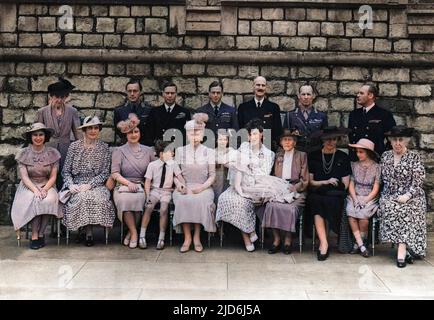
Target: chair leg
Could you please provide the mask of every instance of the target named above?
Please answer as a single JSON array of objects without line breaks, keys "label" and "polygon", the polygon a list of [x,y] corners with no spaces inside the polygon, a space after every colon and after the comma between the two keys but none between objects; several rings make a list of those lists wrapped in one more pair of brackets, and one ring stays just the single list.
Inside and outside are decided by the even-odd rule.
[{"label": "chair leg", "polygon": [[315,249],[315,230],[316,232],[315,228],[315,224],[313,224],[312,239],[312,250],[314,253]]},{"label": "chair leg", "polygon": [[224,246],[223,245],[223,225],[224,225],[223,221],[221,221],[220,226],[220,247]]},{"label": "chair leg", "polygon": [[51,234],[54,235],[55,234],[54,229],[55,224],[54,221],[55,218],[53,217],[51,220]]},{"label": "chair leg", "polygon": [[124,234],[123,225],[123,221],[121,221],[120,230],[120,241],[122,245],[123,243],[123,232]]},{"label": "chair leg", "polygon": [[173,232],[172,234],[173,228],[173,211],[170,211],[169,216],[169,242],[171,247],[173,243]]},{"label": "chair leg", "polygon": [[66,244],[68,247],[69,243],[69,235],[70,237],[69,229],[70,228],[66,227]]},{"label": "chair leg", "polygon": [[59,247],[60,243],[60,219],[57,219],[57,244]]},{"label": "chair leg", "polygon": [[26,224],[26,228],[25,235],[26,240],[30,239],[29,238],[29,224],[30,223]]},{"label": "chair leg", "polygon": [[21,245],[21,230],[19,229],[20,230],[16,230],[16,232],[17,246],[20,247]]},{"label": "chair leg", "polygon": [[208,232],[208,248],[210,248],[211,244],[211,234],[212,233]]},{"label": "chair leg", "polygon": [[375,256],[375,240],[376,224],[376,220],[375,217],[372,221],[372,256]]},{"label": "chair leg", "polygon": [[303,241],[303,214],[300,215],[299,228],[299,250],[300,254],[302,253]]},{"label": "chair leg", "polygon": [[107,227],[105,227],[105,244],[108,245],[109,230],[109,228]]},{"label": "chair leg", "polygon": [[264,249],[265,235],[265,227],[262,227],[261,225],[261,249]]}]

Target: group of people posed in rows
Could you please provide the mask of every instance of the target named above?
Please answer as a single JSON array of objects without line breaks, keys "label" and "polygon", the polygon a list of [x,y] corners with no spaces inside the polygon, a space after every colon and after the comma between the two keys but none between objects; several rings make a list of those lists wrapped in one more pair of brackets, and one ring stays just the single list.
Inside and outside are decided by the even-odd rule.
[{"label": "group of people posed in rows", "polygon": [[347,252],[368,258],[371,254],[368,239],[369,222],[374,215],[379,219],[379,241],[396,244],[398,268],[426,255],[426,201],[423,186],[425,171],[420,155],[409,148],[414,132],[413,128],[397,126],[392,114],[375,103],[378,93],[376,85],[368,83],[361,86],[356,96],[358,107],[350,113],[347,128],[328,125],[327,114],[312,106],[317,95],[314,86],[307,83],[299,87],[297,104],[294,110],[282,112],[278,105],[267,98],[267,81],[259,75],[253,81],[253,99],[240,104],[237,108],[224,104],[223,84],[216,80],[209,85],[209,103],[196,109],[177,105],[177,86],[168,80],[162,87],[163,105],[154,108],[144,101],[141,80],[132,78],[126,85],[126,102],[114,109],[115,140],[112,148],[100,139],[103,122],[96,116],[86,116],[82,122],[71,97],[74,86],[64,78],[48,86],[49,104],[37,111],[37,121],[23,135],[27,144],[16,157],[21,182],[17,188],[11,212],[12,220],[16,231],[30,223],[31,231],[30,249],[39,249],[45,245],[45,230],[52,216],[60,218],[68,231],[82,230],[84,245],[94,245],[93,226],[113,227],[116,215],[129,229],[122,243],[130,248],[148,248],[147,231],[153,212],[159,211],[159,233],[155,249],[164,250],[170,210],[174,207],[172,227],[184,235],[179,252],[184,253],[190,251],[202,252],[201,229],[213,234],[225,222],[239,229],[247,251],[252,252],[258,239],[256,226],[272,230],[272,240],[268,253],[292,254],[292,239],[301,211],[310,225],[314,224],[319,243],[317,259],[324,262],[329,256],[329,229],[340,235],[343,216],[351,229],[353,242]]}]

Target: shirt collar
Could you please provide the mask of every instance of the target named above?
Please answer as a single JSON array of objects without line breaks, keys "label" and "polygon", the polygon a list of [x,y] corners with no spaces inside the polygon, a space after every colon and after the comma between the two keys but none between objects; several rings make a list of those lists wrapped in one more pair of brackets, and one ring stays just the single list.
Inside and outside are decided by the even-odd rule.
[{"label": "shirt collar", "polygon": [[256,95],[254,99],[255,100],[255,104],[257,107],[258,101],[261,105],[261,108],[263,103],[265,99],[266,98],[262,98],[262,100],[257,100]]},{"label": "shirt collar", "polygon": [[284,152],[284,156],[290,157],[293,156],[294,152],[294,147],[292,150],[288,152],[286,151]]},{"label": "shirt collar", "polygon": [[173,105],[170,106],[166,104],[166,103],[164,104],[166,111],[167,111],[169,107],[170,107],[171,110],[172,112],[175,106],[175,102]]},{"label": "shirt collar", "polygon": [[221,103],[221,101],[216,105],[213,104],[215,103],[210,102],[210,104],[213,109],[217,106],[218,109],[220,109],[222,101]]},{"label": "shirt collar", "polygon": [[375,106],[375,103],[371,104],[370,106],[364,107],[367,113],[368,112]]}]

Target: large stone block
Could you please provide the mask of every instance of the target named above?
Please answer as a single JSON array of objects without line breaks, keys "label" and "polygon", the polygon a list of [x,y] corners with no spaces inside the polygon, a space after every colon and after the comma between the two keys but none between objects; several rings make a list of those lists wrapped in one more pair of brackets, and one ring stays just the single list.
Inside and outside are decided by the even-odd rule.
[{"label": "large stone block", "polygon": [[379,52],[390,52],[392,47],[392,42],[386,39],[375,39],[374,50],[374,51]]},{"label": "large stone block", "polygon": [[152,34],[151,37],[151,47],[172,49],[181,47],[183,41],[182,37],[168,36],[164,34]]},{"label": "large stone block", "polygon": [[225,78],[227,79],[223,79],[223,83],[225,90],[226,93],[233,93],[237,94],[252,93],[253,91],[253,83],[251,80],[237,79],[229,79]]},{"label": "large stone block", "polygon": [[329,79],[330,72],[328,68],[326,67],[299,67],[298,72],[299,79],[300,78],[310,78],[319,79],[317,78],[324,79]]},{"label": "large stone block", "polygon": [[332,10],[328,10],[328,20],[331,21],[337,21],[348,22],[352,20],[352,11],[350,10],[344,9],[346,10],[337,9],[339,10],[330,9]]},{"label": "large stone block", "polygon": [[131,9],[131,16],[135,16],[140,17],[149,16],[150,14],[150,7],[146,6],[132,6]]},{"label": "large stone block", "polygon": [[18,38],[17,34],[9,33],[0,33],[0,47],[13,47],[17,46],[18,42]]},{"label": "large stone block", "polygon": [[350,51],[350,39],[338,38],[329,38],[327,44],[327,49],[331,51]]},{"label": "large stone block", "polygon": [[90,18],[76,18],[75,21],[75,28],[76,32],[92,32],[93,29],[94,19]]},{"label": "large stone block", "polygon": [[18,38],[20,47],[37,47],[41,46],[41,36],[40,34],[20,33]]},{"label": "large stone block", "polygon": [[369,52],[373,51],[374,47],[374,41],[373,39],[363,38],[353,38],[351,41],[351,45],[352,51],[364,51]]},{"label": "large stone block", "polygon": [[434,82],[434,69],[420,69],[418,70],[412,70],[411,73],[411,78],[413,82]]},{"label": "large stone block", "polygon": [[266,8],[262,9],[262,19],[267,20],[283,20],[284,18],[284,12],[282,8]]},{"label": "large stone block", "polygon": [[[420,141],[420,147],[423,148],[430,149],[434,149],[434,134],[421,134]],[[430,193],[431,199],[434,199],[434,192]]]},{"label": "large stone block", "polygon": [[259,47],[259,37],[258,37],[238,36],[236,39],[237,43],[236,47],[239,49],[258,49]]},{"label": "large stone block", "polygon": [[82,66],[82,74],[87,75],[104,75],[105,73],[105,65],[100,63],[83,63]]},{"label": "large stone block", "polygon": [[401,87],[401,94],[402,96],[411,97],[430,97],[432,93],[432,90],[431,85],[422,85],[406,84],[402,84]]},{"label": "large stone block", "polygon": [[319,36],[320,34],[320,23],[316,22],[298,22],[298,35],[301,36],[307,35],[310,36]]},{"label": "large stone block", "polygon": [[282,48],[293,50],[307,50],[309,45],[309,38],[307,37],[281,37],[281,44]]},{"label": "large stone block", "polygon": [[28,92],[29,88],[29,81],[27,78],[15,77],[10,77],[7,82],[8,91],[17,92]]},{"label": "large stone block", "polygon": [[287,8],[289,9],[285,9],[285,15],[287,20],[297,21],[300,20],[305,20],[306,18],[306,9],[302,8]]},{"label": "large stone block", "polygon": [[376,102],[379,106],[384,108],[390,111],[395,114],[396,113],[404,113],[409,114],[413,111],[414,101],[410,99],[398,98],[386,98],[380,97]]},{"label": "large stone block", "polygon": [[[46,93],[43,93],[39,94],[34,94],[33,97],[32,106],[38,108],[44,107],[44,106],[48,105],[48,96]],[[35,110],[33,110],[33,109],[31,110],[26,110],[25,113],[25,117],[27,117],[27,113]]]},{"label": "large stone block", "polygon": [[339,85],[339,93],[342,95],[347,95],[355,97],[356,96],[358,91],[360,88],[364,83],[362,82],[356,82],[342,81]]},{"label": "large stone block", "polygon": [[95,108],[104,109],[113,109],[117,106],[122,104],[125,100],[125,96],[123,94],[115,93],[101,93],[103,94],[98,94],[96,99]]},{"label": "large stone block", "polygon": [[167,7],[159,6],[153,6],[152,9],[152,16],[163,17],[168,15],[168,9]]},{"label": "large stone block", "polygon": [[431,133],[432,133],[433,124],[433,118],[431,117],[423,116],[420,116],[416,117],[408,117],[407,122],[408,120],[409,125],[413,127],[417,130],[422,132]]},{"label": "large stone block", "polygon": [[90,92],[96,91],[100,91],[101,89],[100,77],[94,76],[74,76],[70,78],[71,83],[76,86],[75,90],[80,91],[92,91]]},{"label": "large stone block", "polygon": [[395,84],[380,84],[379,87],[379,95],[382,96],[397,96],[398,94],[398,86]]},{"label": "large stone block", "polygon": [[130,14],[130,8],[127,6],[110,6],[109,8],[109,12],[110,16],[129,16]]},{"label": "large stone block", "polygon": [[11,3],[7,4],[3,3],[2,5],[2,9],[0,12],[0,32],[15,32],[17,26],[16,22],[17,12],[17,5]]},{"label": "large stone block", "polygon": [[14,75],[15,73],[15,64],[12,62],[0,62],[0,75]]},{"label": "large stone block", "polygon": [[429,100],[427,101],[419,99],[416,99],[415,102],[415,109],[417,114],[434,114],[434,99]]},{"label": "large stone block", "polygon": [[31,94],[13,93],[15,94],[10,94],[9,99],[9,107],[12,108],[27,108],[31,106],[32,102],[32,96]]},{"label": "large stone block", "polygon": [[126,68],[124,64],[108,64],[107,67],[107,74],[112,75],[124,75],[126,70]]},{"label": "large stone block", "polygon": [[39,17],[38,20],[38,31],[56,31],[56,18],[52,17]]},{"label": "large stone block", "polygon": [[395,52],[411,52],[411,42],[410,40],[406,40],[402,39],[400,40],[394,41],[393,46]]},{"label": "large stone block", "polygon": [[125,92],[125,87],[129,80],[129,78],[125,77],[107,77],[103,79],[103,87],[104,91],[115,92]]},{"label": "large stone block", "polygon": [[319,8],[317,9],[313,8],[309,8],[306,13],[307,13],[306,19],[309,21],[323,21],[327,20],[327,11],[328,10]]},{"label": "large stone block", "polygon": [[410,80],[410,74],[409,69],[405,68],[398,68],[384,69],[374,68],[373,71],[372,79],[373,81],[390,82],[409,82]]},{"label": "large stone block", "polygon": [[22,123],[23,119],[23,112],[22,110],[12,109],[4,109],[2,115],[2,124],[18,124]]},{"label": "large stone block", "polygon": [[330,104],[331,110],[340,111],[346,111],[350,112],[350,111],[354,110],[355,103],[355,99],[353,98],[332,98],[330,102]]},{"label": "large stone block", "polygon": [[314,37],[310,38],[310,49],[313,50],[325,50],[327,47],[327,38],[323,37]]},{"label": "large stone block", "polygon": [[168,77],[180,75],[182,74],[182,68],[180,65],[170,64],[155,64],[154,67],[154,76],[157,77]]},{"label": "large stone block", "polygon": [[284,93],[285,89],[285,81],[283,80],[272,80],[267,82],[267,93],[271,95],[276,95]]},{"label": "large stone block", "polygon": [[239,20],[240,19],[252,19],[257,20],[261,18],[261,9],[257,8],[239,8],[238,13]]},{"label": "large stone block", "polygon": [[2,126],[1,129],[0,139],[4,141],[5,140],[17,139],[18,140],[23,140],[22,134],[26,131],[27,128],[25,126],[13,127],[6,126]]},{"label": "large stone block", "polygon": [[285,96],[273,96],[269,99],[273,102],[278,104],[280,108],[281,111],[289,111],[295,108],[295,100],[292,98]]},{"label": "large stone block", "polygon": [[141,83],[142,83],[143,91],[146,93],[159,93],[160,91],[159,84],[158,86],[158,81],[153,79],[143,79]]},{"label": "large stone block", "polygon": [[252,21],[251,24],[251,34],[254,35],[271,35],[271,22],[267,21]]},{"label": "large stone block", "polygon": [[202,36],[185,36],[184,41],[185,46],[194,49],[202,49],[206,47],[206,37]]},{"label": "large stone block", "polygon": [[96,17],[101,16],[107,16],[109,11],[107,6],[98,5],[96,6],[92,6],[91,9],[91,15]]},{"label": "large stone block", "polygon": [[324,96],[332,95],[337,94],[337,82],[333,81],[319,81],[316,86],[316,90],[317,90],[319,95]]},{"label": "large stone block", "polygon": [[413,45],[413,50],[414,52],[423,53],[429,53],[434,52],[434,40],[414,40]]},{"label": "large stone block", "polygon": [[279,38],[277,37],[261,37],[260,40],[260,45],[261,49],[271,50],[272,49],[278,49],[279,47]]},{"label": "large stone block", "polygon": [[376,37],[383,38],[387,37],[388,33],[388,26],[386,23],[382,23],[377,22],[373,23],[373,28],[371,29],[366,29],[365,34],[366,37]]},{"label": "large stone block", "polygon": [[96,31],[102,33],[112,33],[114,32],[115,24],[115,19],[111,18],[97,18],[96,21]]},{"label": "large stone block", "polygon": [[321,23],[321,34],[324,36],[343,36],[345,33],[344,28],[344,24],[342,23],[338,23],[325,22]]},{"label": "large stone block", "polygon": [[208,40],[208,48],[211,49],[231,49],[235,47],[235,41],[234,37],[230,36],[219,36],[215,37],[210,37]]},{"label": "large stone block", "polygon": [[208,65],[207,68],[207,72],[209,76],[215,76],[219,77],[224,76],[235,76],[237,73],[237,67],[233,65]]},{"label": "large stone block", "polygon": [[[216,80],[214,77],[210,78],[206,77],[199,77],[197,78],[198,86],[198,92],[202,94],[207,94],[209,90],[209,86],[212,82]],[[224,88],[226,92],[226,88],[227,89],[224,84]]]},{"label": "large stone block", "polygon": [[97,47],[102,47],[103,45],[103,35],[91,34],[84,34],[83,37],[83,44],[84,46]]},{"label": "large stone block", "polygon": [[241,35],[249,35],[250,33],[250,21],[244,20],[240,20],[238,23],[238,34]]},{"label": "large stone block", "polygon": [[407,28],[407,24],[390,24],[389,27],[389,38],[407,38],[408,36]]},{"label": "large stone block", "polygon": [[61,37],[62,36],[58,33],[43,33],[42,35],[42,39],[43,45],[50,47],[55,47],[60,45],[62,40]]},{"label": "large stone block", "polygon": [[261,68],[261,76],[265,77],[274,78],[288,78],[289,72],[289,68],[285,66],[264,66],[262,67]]},{"label": "large stone block", "polygon": [[334,67],[333,70],[332,74],[332,78],[335,80],[367,80],[370,78],[370,74],[368,69],[366,68],[354,67]]},{"label": "large stone block", "polygon": [[26,4],[24,5],[20,5],[19,8],[19,15],[46,15],[48,12],[48,8],[46,5],[30,4]]},{"label": "large stone block", "polygon": [[172,81],[176,84],[178,89],[178,93],[195,94],[197,90],[196,82],[195,79],[191,78],[184,78],[176,77],[178,78],[173,78]]},{"label": "large stone block", "polygon": [[36,74],[36,77],[32,77],[31,80],[31,90],[34,91],[42,91],[46,92],[47,90],[48,85],[57,81],[58,81],[57,77],[53,76],[37,76]]},{"label": "large stone block", "polygon": [[83,93],[78,94],[80,95],[75,95],[74,98],[74,105],[78,106],[80,108],[94,108],[95,100],[95,94]]},{"label": "large stone block", "polygon": [[145,21],[145,32],[148,33],[166,33],[167,31],[167,21],[166,19],[154,18],[147,18]]},{"label": "large stone block", "polygon": [[274,21],[273,24],[273,35],[290,36],[295,36],[297,31],[297,23],[292,21]]},{"label": "large stone block", "polygon": [[238,73],[239,77],[244,78],[252,79],[258,76],[259,74],[259,67],[257,66],[245,65],[241,65],[239,66],[238,67]]},{"label": "large stone block", "polygon": [[65,35],[65,46],[70,47],[68,46],[74,47],[78,47],[82,45],[82,34],[69,33]]},{"label": "large stone block", "polygon": [[135,31],[135,19],[133,18],[119,18],[117,19],[116,32],[119,33],[134,33]]},{"label": "large stone block", "polygon": [[37,30],[37,19],[36,17],[28,16],[20,16],[18,19],[18,31],[27,31],[32,32]]},{"label": "large stone block", "polygon": [[143,77],[144,76],[150,76],[151,74],[151,69],[150,65],[141,63],[139,64],[127,64],[126,74],[128,75],[139,76]]},{"label": "large stone block", "polygon": [[127,47],[130,48],[138,49],[145,48],[149,47],[150,42],[150,38],[149,35],[125,35],[123,36],[122,37],[122,45]]},{"label": "large stone block", "polygon": [[361,29],[358,23],[346,23],[346,31],[345,35],[348,37],[363,37],[363,29]]}]

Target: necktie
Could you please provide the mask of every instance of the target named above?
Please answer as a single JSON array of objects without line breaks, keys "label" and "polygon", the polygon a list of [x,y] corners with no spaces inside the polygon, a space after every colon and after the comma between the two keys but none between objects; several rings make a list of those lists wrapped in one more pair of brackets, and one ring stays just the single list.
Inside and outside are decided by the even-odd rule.
[{"label": "necktie", "polygon": [[171,107],[168,107],[167,112],[169,115],[171,112]]},{"label": "necktie", "polygon": [[218,106],[215,106],[214,109],[214,114],[216,118],[218,114]]},{"label": "necktie", "polygon": [[366,116],[367,115],[367,111],[366,107],[363,107],[363,115]]},{"label": "necktie", "polygon": [[308,112],[307,111],[303,111],[303,115],[306,121],[308,118]]},{"label": "necktie", "polygon": [[166,169],[166,164],[164,161],[163,167],[162,174],[160,182],[160,188],[164,188],[163,187],[165,181]]},{"label": "necktie", "polygon": [[259,109],[261,107],[261,103],[259,102],[257,102],[257,108]]}]

